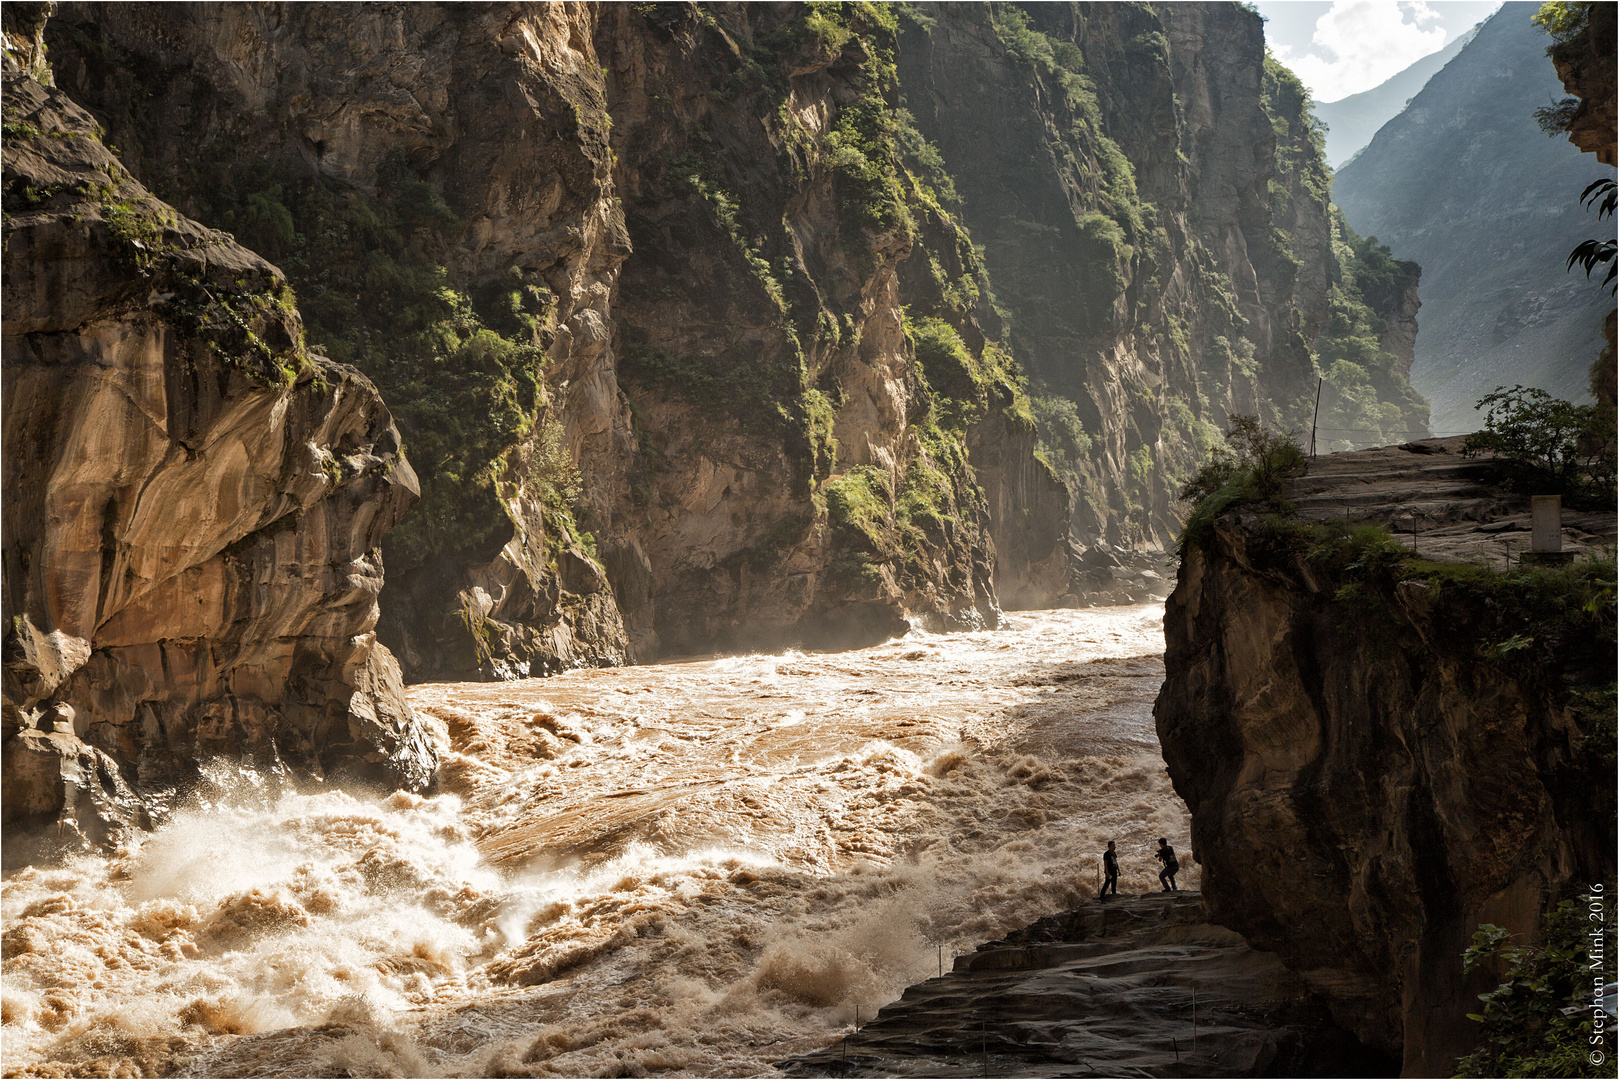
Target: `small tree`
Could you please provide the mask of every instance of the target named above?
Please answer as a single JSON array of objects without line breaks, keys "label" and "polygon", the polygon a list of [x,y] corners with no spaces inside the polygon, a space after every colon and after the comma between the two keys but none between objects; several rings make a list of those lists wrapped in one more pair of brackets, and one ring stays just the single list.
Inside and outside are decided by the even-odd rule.
[{"label": "small tree", "polygon": [[1489,451],[1506,460],[1519,486],[1549,494],[1577,494],[1610,491],[1615,479],[1615,415],[1612,406],[1578,405],[1552,397],[1541,389],[1519,385],[1509,390],[1501,387],[1480,401],[1477,408],[1485,410],[1485,428],[1468,436],[1463,451],[1471,457]]},{"label": "small tree", "polygon": [[1245,489],[1244,497],[1266,499],[1276,496],[1283,480],[1304,474],[1308,461],[1297,443],[1297,434],[1266,431],[1255,415],[1230,414],[1225,447],[1215,449],[1211,458],[1188,482],[1179,494],[1180,499],[1194,504],[1221,491],[1234,481],[1240,481]]}]

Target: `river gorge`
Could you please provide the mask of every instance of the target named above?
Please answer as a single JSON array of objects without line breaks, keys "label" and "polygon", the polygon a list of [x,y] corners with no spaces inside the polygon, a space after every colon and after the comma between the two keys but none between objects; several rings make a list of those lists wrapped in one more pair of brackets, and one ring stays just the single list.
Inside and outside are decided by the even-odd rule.
[{"label": "river gorge", "polygon": [[[1571,419],[1561,523],[1500,414],[1482,437],[1431,438],[1428,404],[1411,385],[1423,269],[1343,217],[1306,85],[1269,50],[1262,14],[1236,3],[6,3],[0,12],[4,195],[0,405],[0,804],[6,1076],[1259,1075],[1502,1075],[1506,1059],[1463,1056],[1539,1027],[1469,1011],[1606,894],[1615,876],[1613,313],[1587,406],[1517,392],[1516,406]],[[1552,33],[1571,141],[1611,165],[1612,5],[1567,4]],[[1559,1055],[1593,1034],[1587,985],[1557,990]],[[1182,852],[1181,893],[1160,893],[1152,849],[1163,835]],[[1095,903],[1105,842],[1120,846],[1120,898]],[[1476,932],[1514,947],[1462,961]]]},{"label": "river gorge", "polygon": [[[439,740],[444,761],[437,794],[376,796],[338,790],[292,791],[221,766],[206,793],[123,851],[12,874],[4,884],[7,1066],[18,1074],[347,1075],[773,1075],[773,1063],[830,1043],[914,984],[985,941],[1095,895],[1098,856],[1107,838],[1119,841],[1125,894],[1158,888],[1150,852],[1160,834],[1184,845],[1189,820],[1166,775],[1150,712],[1163,677],[1161,603],[1013,614],[1002,631],[910,634],[861,651],[702,658],[504,683],[420,683],[408,692]],[[1180,883],[1195,889],[1199,872],[1188,860]]]}]

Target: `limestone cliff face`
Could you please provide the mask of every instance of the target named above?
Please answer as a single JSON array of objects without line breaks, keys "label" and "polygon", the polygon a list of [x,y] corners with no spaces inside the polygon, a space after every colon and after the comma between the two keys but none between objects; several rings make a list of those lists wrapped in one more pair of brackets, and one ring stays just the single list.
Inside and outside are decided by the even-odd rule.
[{"label": "limestone cliff face", "polygon": [[[1518,571],[1512,576],[1448,558],[1498,561],[1501,530],[1524,527],[1526,507],[1492,480],[1491,464],[1459,457],[1459,441],[1419,443],[1422,454],[1395,449],[1332,456],[1335,479],[1307,476],[1294,487],[1318,533],[1237,511],[1219,519],[1184,551],[1179,581],[1166,609],[1167,679],[1154,711],[1171,778],[1192,812],[1194,848],[1211,914],[1261,949],[1272,950],[1330,1000],[1340,1021],[1373,1046],[1404,1056],[1406,1075],[1449,1075],[1476,1035],[1465,1015],[1495,980],[1462,977],[1461,952],[1482,921],[1532,936],[1543,908],[1613,876],[1612,614],[1611,570]],[[1348,532],[1332,532],[1348,501],[1357,520],[1392,521],[1420,510],[1427,563],[1410,561],[1384,544],[1353,551]],[[1611,515],[1580,521],[1611,536]]]},{"label": "limestone cliff face", "polygon": [[280,272],[224,235],[179,215],[133,180],[102,141],[94,120],[64,95],[31,77],[8,49],[5,83],[4,485],[4,814],[8,824],[63,820],[68,834],[99,842],[148,817],[150,797],[184,787],[215,757],[296,774],[419,788],[431,780],[437,757],[402,695],[399,668],[374,636],[382,567],[377,544],[416,498],[416,483],[388,411],[363,374],[308,351]]},{"label": "limestone cliff face", "polygon": [[100,113],[136,173],[195,214],[243,233],[288,267],[312,310],[315,339],[366,367],[398,410],[407,443],[424,442],[423,505],[388,545],[390,568],[383,632],[415,677],[536,674],[581,663],[620,663],[635,656],[599,557],[587,551],[567,500],[554,497],[557,477],[533,465],[548,455],[584,464],[587,507],[604,506],[629,434],[609,349],[612,290],[628,244],[612,192],[602,74],[592,46],[592,10],[578,5],[318,6],[260,4],[111,9],[66,5],[50,24],[60,52],[58,78]]},{"label": "limestone cliff face", "polygon": [[1379,339],[1380,348],[1396,357],[1402,374],[1408,376],[1415,357],[1415,346],[1418,330],[1417,314],[1421,306],[1418,290],[1422,270],[1416,262],[1400,261],[1393,265],[1399,271],[1386,281],[1367,282],[1363,287],[1366,301],[1373,312],[1385,322],[1385,328]]},{"label": "limestone cliff face", "polygon": [[[996,619],[996,562],[1043,603],[1067,591],[1066,493],[1033,457],[1033,425],[1002,420],[1016,388],[973,387],[983,404],[932,450],[923,445],[930,399],[902,321],[899,266],[920,242],[903,192],[894,219],[861,219],[857,177],[833,162],[839,111],[864,99],[885,106],[869,43],[892,33],[879,23],[828,43],[807,28],[808,10],[599,9],[570,5],[342,9],[265,5],[112,12],[68,5],[54,21],[61,79],[98,110],[142,177],[197,214],[244,229],[291,270],[302,294],[363,319],[382,296],[369,278],[341,297],[326,267],[304,259],[311,231],[351,228],[340,213],[309,222],[332,197],[406,219],[416,198],[444,220],[415,229],[394,264],[436,259],[469,305],[454,342],[429,348],[414,371],[361,341],[353,352],[396,405],[408,444],[431,438],[446,419],[414,402],[433,390],[427,370],[457,378],[471,339],[489,329],[515,353],[540,347],[523,376],[536,383],[508,438],[469,439],[424,465],[424,506],[391,541],[384,629],[414,676],[539,673],[579,663],[617,663],[665,651],[793,640],[833,643],[903,631],[907,615],[975,625]],[[953,222],[936,214],[925,230],[960,264]],[[548,453],[583,482],[574,492],[538,473]],[[978,354],[986,341],[964,309],[950,318]],[[284,236],[241,207],[287,208]],[[977,486],[964,449],[969,438],[985,462],[986,488]],[[998,521],[1010,539],[1003,557],[991,537]],[[897,175],[883,148],[870,167]]]},{"label": "limestone cliff face", "polygon": [[[893,28],[879,17],[822,31],[801,10],[749,7],[721,11],[608,9],[598,33],[608,64],[617,170],[635,255],[623,266],[616,319],[620,377],[643,449],[631,464],[631,491],[615,510],[609,534],[635,536],[652,566],[654,628],[664,646],[678,650],[801,640],[816,644],[858,643],[904,630],[907,615],[950,626],[994,624],[996,617],[994,512],[969,463],[985,462],[993,492],[1018,481],[995,456],[1035,473],[1032,424],[1007,419],[1018,388],[1004,382],[982,387],[993,351],[965,305],[955,307],[907,273],[924,261],[952,278],[971,273],[972,255],[953,220],[927,202],[880,135],[888,119]],[[967,369],[930,368],[910,333],[903,301],[913,316],[944,315],[932,332]],[[1062,516],[1007,547],[1020,569],[1049,556],[1063,541]]]},{"label": "limestone cliff face", "polygon": [[1258,18],[1234,5],[873,6],[422,4],[397,7],[263,4],[65,5],[44,29],[59,82],[98,117],[138,178],[196,219],[230,230],[288,272],[314,342],[373,378],[421,472],[422,501],[383,542],[389,568],[380,630],[412,677],[509,677],[714,648],[862,642],[909,625],[993,625],[1001,605],[1042,606],[1116,594],[1114,546],[1162,545],[1177,529],[1176,491],[1235,409],[1286,427],[1302,424],[1338,286],[1324,176],[1299,89],[1267,69]]},{"label": "limestone cliff face", "polygon": [[[1325,172],[1299,90],[1266,63],[1260,20],[1233,4],[1142,5],[1059,3],[996,8],[986,5],[923,5],[901,43],[901,88],[922,132],[937,144],[963,198],[962,220],[983,247],[986,268],[1009,324],[1007,338],[1042,393],[1073,402],[1090,448],[1060,463],[1075,491],[1072,532],[1085,543],[1166,544],[1180,528],[1175,494],[1231,411],[1255,413],[1283,429],[1307,426],[1317,371],[1313,349],[1328,326],[1331,290],[1346,283],[1335,260]],[[1414,277],[1407,311],[1395,301],[1390,345],[1408,350],[1415,333]],[[1410,429],[1425,435],[1422,418],[1413,416]]]}]

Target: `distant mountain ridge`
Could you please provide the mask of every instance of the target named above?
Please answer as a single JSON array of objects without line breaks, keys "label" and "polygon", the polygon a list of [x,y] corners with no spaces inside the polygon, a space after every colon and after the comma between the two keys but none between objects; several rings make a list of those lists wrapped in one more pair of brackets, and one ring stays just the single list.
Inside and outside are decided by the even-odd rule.
[{"label": "distant mountain ridge", "polygon": [[1314,102],[1313,107],[1316,116],[1328,125],[1325,154],[1330,167],[1338,169],[1369,143],[1379,128],[1399,113],[1410,99],[1475,37],[1478,29],[1474,27],[1437,52],[1420,59],[1374,88],[1331,102]]},{"label": "distant mountain ridge", "polygon": [[1378,236],[1400,259],[1413,259],[1422,265],[1422,305],[1411,382],[1432,404],[1435,433],[1468,431],[1481,425],[1474,403],[1499,385],[1530,384],[1570,400],[1587,400],[1587,370],[1602,344],[1600,324],[1612,300],[1595,282],[1564,270],[1569,250],[1605,227],[1576,203],[1582,189],[1606,171],[1565,141],[1542,135],[1531,113],[1564,93],[1545,51],[1549,39],[1530,22],[1536,3],[1505,3],[1455,59],[1432,77],[1406,109],[1380,129],[1366,148],[1335,175],[1333,197],[1357,232]]}]

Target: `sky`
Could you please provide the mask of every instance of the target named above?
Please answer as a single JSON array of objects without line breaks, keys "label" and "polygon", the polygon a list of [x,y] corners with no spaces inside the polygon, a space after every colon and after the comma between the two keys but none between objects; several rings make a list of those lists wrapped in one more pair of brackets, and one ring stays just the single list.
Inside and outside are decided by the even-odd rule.
[{"label": "sky", "polygon": [[1500,0],[1262,0],[1254,5],[1266,20],[1266,41],[1275,57],[1298,75],[1317,101],[1330,102],[1373,88],[1424,56],[1441,49],[1501,7]]}]

